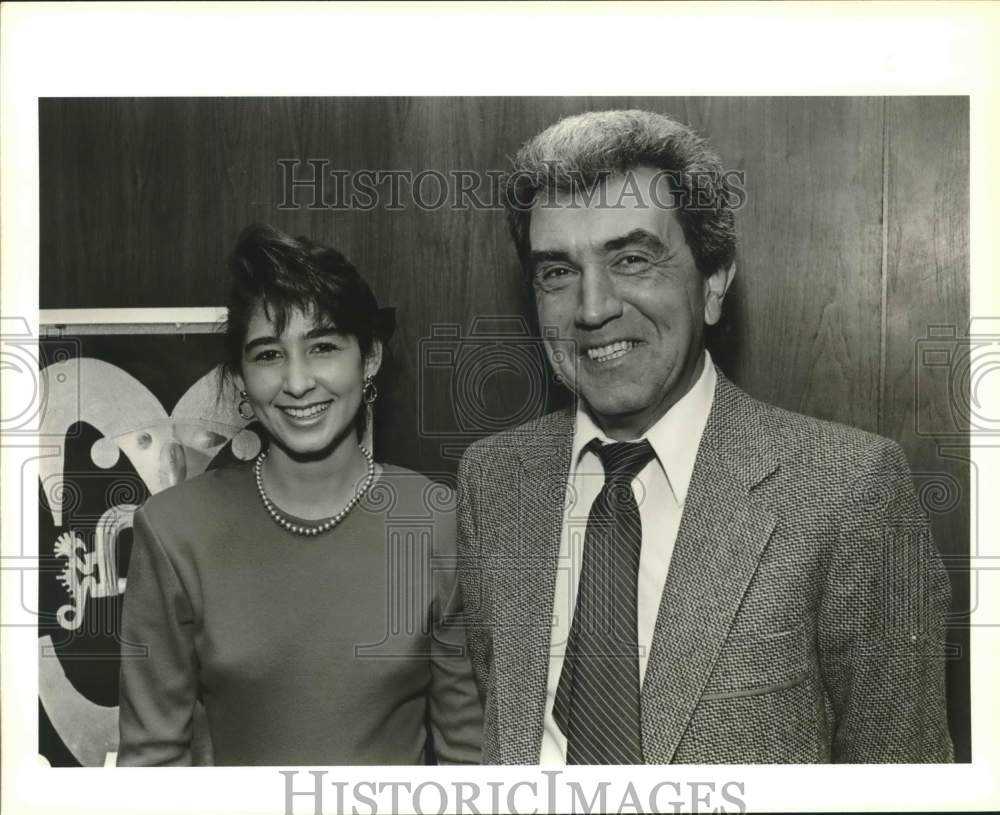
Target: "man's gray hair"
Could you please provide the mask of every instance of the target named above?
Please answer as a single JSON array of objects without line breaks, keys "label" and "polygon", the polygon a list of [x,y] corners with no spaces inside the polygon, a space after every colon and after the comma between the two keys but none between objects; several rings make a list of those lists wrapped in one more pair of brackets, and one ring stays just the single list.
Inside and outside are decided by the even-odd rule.
[{"label": "man's gray hair", "polygon": [[613,110],[585,113],[564,118],[525,143],[513,158],[513,165],[506,177],[504,201],[510,230],[524,270],[530,274],[530,222],[532,208],[541,193],[591,190],[605,178],[644,166],[660,170],[669,181],[678,219],[698,268],[705,276],[732,264],[737,246],[732,192],[720,159],[705,140],[686,125],[669,116],[640,110]]}]

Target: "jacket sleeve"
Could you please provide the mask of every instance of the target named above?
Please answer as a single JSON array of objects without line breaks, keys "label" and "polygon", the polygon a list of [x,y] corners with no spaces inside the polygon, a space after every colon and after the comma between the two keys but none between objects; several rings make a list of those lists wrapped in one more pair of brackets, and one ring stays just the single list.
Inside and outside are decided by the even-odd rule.
[{"label": "jacket sleeve", "polygon": [[456,577],[455,517],[453,509],[453,495],[449,489],[449,507],[447,511],[437,513],[433,545],[432,578],[433,582],[431,688],[429,703],[429,721],[437,759],[440,764],[480,764],[483,719],[482,708],[472,670],[463,619],[462,593]]},{"label": "jacket sleeve", "polygon": [[197,696],[197,666],[193,641],[194,615],[191,602],[174,568],[144,511],[140,509],[134,516],[132,552],[129,563],[121,629],[122,642],[135,651],[137,646],[146,652],[141,655],[123,655],[120,678],[119,747],[117,762],[119,766],[148,766],[161,765],[188,766],[192,764],[192,727]]},{"label": "jacket sleeve", "polygon": [[[487,544],[486,535],[480,534],[478,506],[476,499],[478,485],[489,482],[484,477],[475,454],[476,444],[468,449],[459,462],[457,477],[457,534],[458,578],[462,593],[465,628],[474,674],[485,711],[492,709],[488,699],[492,666],[492,629],[490,613],[486,606],[488,561],[484,554]],[[484,716],[486,730],[490,729],[488,725],[490,717],[487,712]]]},{"label": "jacket sleeve", "polygon": [[911,475],[902,451],[894,442],[880,440],[868,451],[849,488],[836,550],[832,554],[820,611],[818,639],[821,670],[835,724],[832,742],[832,760],[845,763],[916,763],[953,761],[953,751],[947,723],[945,687],[945,618],[950,606],[950,584],[913,487]]}]

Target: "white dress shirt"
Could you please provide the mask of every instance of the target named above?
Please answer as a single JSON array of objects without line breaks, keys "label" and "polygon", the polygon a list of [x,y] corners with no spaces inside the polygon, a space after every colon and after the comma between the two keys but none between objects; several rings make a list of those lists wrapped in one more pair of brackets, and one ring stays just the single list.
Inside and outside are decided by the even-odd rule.
[{"label": "white dress shirt", "polygon": [[[717,376],[710,356],[706,350],[701,374],[692,387],[642,438],[648,440],[656,455],[637,476],[632,485],[642,520],[642,539],[638,579],[637,614],[640,685],[643,680],[654,628],[697,451],[712,404]],[[588,516],[592,505],[604,483],[603,467],[597,454],[583,448],[594,438],[604,443],[611,443],[582,406],[577,409],[556,580],[543,736],[540,757],[541,765],[565,765],[567,742],[553,716],[553,706],[563,665],[583,559],[583,548]]]}]

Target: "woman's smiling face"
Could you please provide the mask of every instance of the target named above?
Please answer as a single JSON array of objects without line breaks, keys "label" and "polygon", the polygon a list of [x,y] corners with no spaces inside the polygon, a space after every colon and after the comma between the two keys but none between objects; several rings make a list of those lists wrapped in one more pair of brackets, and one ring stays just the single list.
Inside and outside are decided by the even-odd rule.
[{"label": "woman's smiling face", "polygon": [[298,309],[289,311],[284,331],[279,335],[269,312],[259,303],[249,319],[243,347],[240,383],[258,419],[276,444],[293,458],[316,458],[332,451],[345,436],[353,431],[356,414],[361,404],[364,377],[375,373],[379,365],[372,354],[370,360],[363,360],[357,337],[339,333],[332,325]]}]

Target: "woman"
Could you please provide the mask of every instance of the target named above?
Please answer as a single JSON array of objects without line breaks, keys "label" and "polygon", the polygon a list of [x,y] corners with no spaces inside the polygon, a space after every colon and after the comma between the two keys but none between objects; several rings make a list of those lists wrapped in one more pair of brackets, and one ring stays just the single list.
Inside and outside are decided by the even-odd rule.
[{"label": "woman", "polygon": [[384,336],[374,295],[350,263],[339,252],[258,225],[244,230],[235,249],[226,335],[228,373],[240,394],[239,413],[260,423],[267,443],[253,464],[218,468],[152,497],[136,515],[122,626],[123,641],[147,646],[148,657],[122,659],[119,765],[191,764],[195,701],[204,703],[216,765],[414,764],[423,762],[428,738],[440,762],[478,762],[482,714],[460,628],[446,623],[458,595],[453,573],[454,523],[450,491],[409,470],[377,463],[358,441],[366,404],[373,401]]}]

